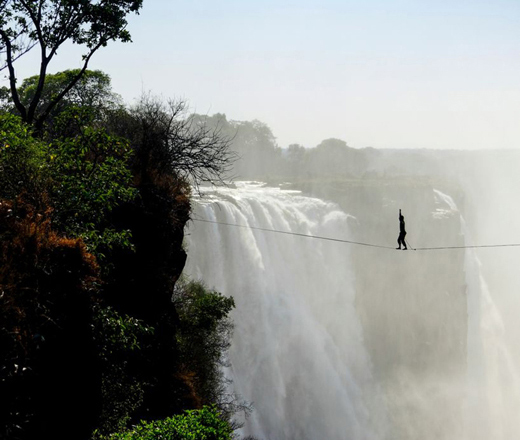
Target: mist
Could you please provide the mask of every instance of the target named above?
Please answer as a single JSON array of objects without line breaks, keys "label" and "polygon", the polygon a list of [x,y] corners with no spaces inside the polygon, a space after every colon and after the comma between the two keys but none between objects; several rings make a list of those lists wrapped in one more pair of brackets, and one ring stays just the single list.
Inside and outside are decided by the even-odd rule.
[{"label": "mist", "polygon": [[[380,440],[451,439],[502,440],[518,437],[520,428],[517,410],[520,403],[518,294],[520,275],[516,267],[520,247],[473,247],[471,246],[520,244],[520,208],[514,197],[519,183],[520,151],[462,151],[353,149],[339,139],[327,139],[311,150],[295,145],[280,149],[266,124],[233,122],[218,114],[213,120],[225,128],[238,131],[234,145],[241,158],[234,171],[240,180],[256,179],[257,183],[237,181],[229,188],[211,188],[197,201],[189,230],[187,275],[204,281],[237,301],[234,337],[227,374],[233,381],[232,389],[255,407],[241,433],[260,439],[371,439]],[[318,236],[377,246],[330,242],[251,229],[234,227],[230,224]],[[399,230],[398,209],[405,215],[409,251],[396,251]],[[211,224],[196,223],[198,218],[216,222]]]}]

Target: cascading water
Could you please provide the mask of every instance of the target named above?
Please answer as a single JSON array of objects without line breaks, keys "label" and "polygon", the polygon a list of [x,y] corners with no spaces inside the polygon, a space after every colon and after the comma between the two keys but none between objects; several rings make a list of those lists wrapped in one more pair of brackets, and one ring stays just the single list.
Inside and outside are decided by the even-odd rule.
[{"label": "cascading water", "polygon": [[[209,285],[235,298],[237,312],[233,316],[235,331],[230,357],[234,390],[254,405],[254,411],[244,426],[244,434],[253,435],[260,439],[383,439],[385,430],[385,413],[380,395],[371,374],[371,365],[364,346],[362,331],[354,306],[354,288],[348,247],[322,241],[281,235],[214,224],[197,224],[189,237],[187,273],[194,278],[202,278]],[[194,211],[195,218],[316,235],[349,238],[349,216],[330,203],[291,192],[243,183],[238,189],[222,190],[199,201]]]},{"label": "cascading water", "polygon": [[[348,245],[213,223],[195,223],[187,236],[188,261],[185,273],[234,298],[236,303],[234,340],[229,354],[234,391],[255,406],[242,432],[263,440],[305,439],[362,439],[385,440],[420,439],[509,440],[520,432],[515,411],[519,406],[518,376],[503,340],[500,316],[483,279],[475,250],[468,249],[460,260],[449,260],[447,255],[407,252],[391,253],[354,253]],[[220,189],[208,193],[196,203],[192,218],[350,240],[355,221],[334,204],[292,192],[250,183],[241,183],[234,189]],[[431,227],[460,225],[465,243],[469,234],[453,200],[439,191],[433,191],[435,207],[431,213]],[[357,304],[356,294],[364,297],[363,302]],[[363,331],[371,331],[371,338],[364,337]],[[363,320],[358,313],[365,308]]]}]

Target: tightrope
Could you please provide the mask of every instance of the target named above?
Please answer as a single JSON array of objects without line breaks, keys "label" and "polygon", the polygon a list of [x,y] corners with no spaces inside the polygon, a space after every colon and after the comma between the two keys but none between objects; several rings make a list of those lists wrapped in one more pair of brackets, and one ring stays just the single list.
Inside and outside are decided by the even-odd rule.
[{"label": "tightrope", "polygon": [[257,230],[267,232],[290,235],[323,240],[330,241],[339,242],[358,245],[363,246],[380,248],[389,249],[394,249],[393,247],[378,245],[367,243],[353,241],[334,238],[319,236],[305,234],[271,229],[238,224],[222,222],[200,219],[192,219],[193,221],[223,225],[243,228]]},{"label": "tightrope", "polygon": [[433,247],[423,247],[415,248],[414,250],[422,251],[437,250],[449,250],[460,249],[483,248],[488,248],[511,247],[519,247],[520,245],[519,243],[514,243],[512,244],[504,244],[482,245],[478,245],[456,246]]},{"label": "tightrope", "polygon": [[[233,223],[223,222],[201,219],[193,219],[191,221],[229,226],[280,234],[290,235],[314,239],[344,243],[368,247],[370,247],[395,250],[396,248],[389,246],[379,245],[370,243],[360,242],[342,239],[292,232],[258,227],[247,225],[242,225]],[[409,245],[409,248],[415,251],[449,250],[455,250],[475,248],[488,248],[511,247],[520,247],[520,243],[515,243],[511,244],[474,245],[456,246],[428,247],[420,247],[414,248]]]}]

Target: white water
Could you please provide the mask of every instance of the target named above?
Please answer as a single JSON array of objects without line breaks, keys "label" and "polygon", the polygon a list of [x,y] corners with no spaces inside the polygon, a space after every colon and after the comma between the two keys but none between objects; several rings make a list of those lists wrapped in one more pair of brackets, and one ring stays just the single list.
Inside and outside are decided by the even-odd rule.
[{"label": "white water", "polygon": [[[389,386],[382,390],[375,379],[355,305],[355,281],[349,245],[215,224],[193,223],[188,238],[188,261],[185,273],[234,298],[236,302],[234,339],[230,353],[230,370],[235,392],[254,404],[253,414],[246,422],[243,433],[265,440],[302,439],[317,440],[372,439],[377,440],[417,438],[417,431],[408,431],[402,420],[392,419],[392,405],[405,406],[404,414],[409,413],[410,425],[422,425],[416,415],[435,414],[440,404],[430,396],[431,384],[418,382],[407,374],[411,382]],[[461,388],[452,394],[466,398],[440,401],[446,413],[464,404],[463,435],[454,436],[455,430],[449,426],[426,427],[420,439],[504,440],[514,438],[520,431],[515,415],[518,399],[518,376],[502,340],[503,329],[499,315],[483,279],[475,251],[468,250],[464,259],[468,309],[467,370],[465,377],[450,378],[444,394],[450,395],[450,388]],[[197,203],[193,218],[344,239],[350,239],[349,224],[352,218],[333,204],[291,192],[244,183],[238,189],[221,189]],[[452,199],[436,190],[439,208],[431,215],[435,218],[459,213]],[[417,412],[414,408],[418,401],[427,410]],[[412,262],[413,254],[408,254],[407,264],[422,264]]]},{"label": "white water", "polygon": [[[364,346],[361,328],[354,306],[354,291],[348,247],[321,241],[212,224],[195,224],[189,243],[187,272],[236,300],[235,334],[230,355],[235,391],[255,405],[253,413],[246,423],[243,434],[251,434],[261,439],[381,439],[385,430],[385,417],[371,373],[371,366]],[[220,190],[218,196],[208,198],[195,209],[194,218],[201,217],[205,219],[314,235],[349,238],[349,216],[339,210],[335,205],[289,192],[249,185],[236,190]]]}]

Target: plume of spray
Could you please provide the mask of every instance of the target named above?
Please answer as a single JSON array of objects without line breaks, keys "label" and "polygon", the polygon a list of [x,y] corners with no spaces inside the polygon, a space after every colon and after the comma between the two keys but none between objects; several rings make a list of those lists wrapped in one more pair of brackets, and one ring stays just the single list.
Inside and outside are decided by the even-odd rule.
[{"label": "plume of spray", "polygon": [[[485,282],[476,250],[467,249],[462,259],[439,262],[444,257],[411,252],[395,254],[367,255],[367,260],[347,246],[214,223],[196,224],[189,237],[186,273],[235,298],[237,307],[234,313],[235,335],[229,356],[230,366],[226,373],[233,381],[233,391],[254,404],[253,414],[245,423],[242,433],[261,439],[369,439],[377,440],[428,439],[502,440],[515,438],[520,430],[515,412],[520,403],[518,374],[504,338],[504,327],[499,311]],[[243,182],[235,189],[214,190],[196,203],[193,217],[211,221],[352,240],[353,218],[331,203],[294,192]],[[453,307],[454,296],[438,297],[434,277],[453,263],[464,270],[465,298],[461,309],[448,317],[467,322],[466,342],[458,349],[462,356],[445,346],[451,331],[441,331],[446,325],[444,311]],[[437,207],[431,214],[432,221],[439,223],[445,217],[457,218],[461,236],[466,244],[472,244],[468,228],[452,198],[435,189],[432,194]],[[389,282],[366,283],[368,279],[384,272],[384,267],[409,272],[405,280],[398,274]],[[363,286],[376,288],[374,299],[357,305],[356,295],[368,296]],[[396,319],[404,319],[404,333],[394,332]],[[360,267],[360,261],[370,261],[377,269]],[[454,295],[460,282],[459,278],[441,285],[454,285]],[[433,302],[436,308],[429,316],[425,315]],[[366,339],[366,330],[377,336]],[[458,329],[461,325],[456,323],[449,329]],[[375,306],[371,314],[362,313]],[[423,365],[425,360],[435,363]]]},{"label": "plume of spray", "polygon": [[[487,439],[504,440],[516,437],[520,432],[520,423],[517,412],[520,405],[520,377],[504,337],[505,331],[503,320],[481,271],[481,263],[474,248],[467,248],[465,252],[465,274],[467,289],[468,328],[467,337],[467,373],[465,409],[464,414],[465,436],[467,440],[483,440]],[[451,197],[439,191],[435,191],[437,197],[455,213],[459,213],[456,205]],[[471,234],[464,218],[460,214],[461,233],[465,238],[468,245],[472,244]]]}]

